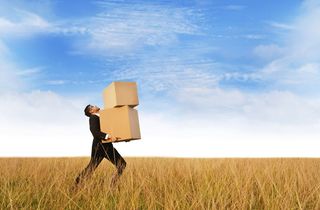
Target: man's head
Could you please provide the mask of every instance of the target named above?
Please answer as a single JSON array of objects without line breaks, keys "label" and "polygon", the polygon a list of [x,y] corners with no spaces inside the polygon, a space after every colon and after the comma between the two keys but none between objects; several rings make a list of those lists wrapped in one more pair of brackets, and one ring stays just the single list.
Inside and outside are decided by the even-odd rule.
[{"label": "man's head", "polygon": [[95,105],[90,105],[90,104],[86,106],[84,110],[85,115],[88,117],[92,116],[91,115],[91,114],[96,113],[98,113],[100,109],[100,108]]}]

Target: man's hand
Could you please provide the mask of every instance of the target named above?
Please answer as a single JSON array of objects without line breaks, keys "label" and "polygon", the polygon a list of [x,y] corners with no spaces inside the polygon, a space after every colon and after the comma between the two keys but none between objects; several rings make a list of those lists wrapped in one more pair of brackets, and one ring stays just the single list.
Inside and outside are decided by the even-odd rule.
[{"label": "man's hand", "polygon": [[111,138],[114,143],[115,140],[116,142],[118,138],[113,136]]},{"label": "man's hand", "polygon": [[109,140],[113,142],[117,140],[119,138],[112,136],[110,133],[107,140]]}]

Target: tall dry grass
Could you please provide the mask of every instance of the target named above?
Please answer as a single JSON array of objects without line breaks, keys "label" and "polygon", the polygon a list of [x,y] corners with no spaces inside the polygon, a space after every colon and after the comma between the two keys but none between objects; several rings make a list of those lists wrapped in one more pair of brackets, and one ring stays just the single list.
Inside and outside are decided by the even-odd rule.
[{"label": "tall dry grass", "polygon": [[89,158],[51,158],[45,159],[25,158],[1,158],[0,163],[0,209],[320,209],[320,159],[180,159],[158,158],[125,158],[128,164],[117,188],[110,190],[109,184],[114,168],[108,161],[104,160],[91,178],[82,188],[77,191],[70,190],[76,176],[88,164]]}]

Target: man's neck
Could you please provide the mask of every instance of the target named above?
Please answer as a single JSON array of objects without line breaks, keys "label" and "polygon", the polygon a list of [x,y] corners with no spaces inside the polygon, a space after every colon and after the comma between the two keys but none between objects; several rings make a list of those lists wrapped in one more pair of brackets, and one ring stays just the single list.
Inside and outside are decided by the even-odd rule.
[{"label": "man's neck", "polygon": [[95,115],[99,117],[100,117],[100,116],[99,112],[94,113],[92,114]]}]

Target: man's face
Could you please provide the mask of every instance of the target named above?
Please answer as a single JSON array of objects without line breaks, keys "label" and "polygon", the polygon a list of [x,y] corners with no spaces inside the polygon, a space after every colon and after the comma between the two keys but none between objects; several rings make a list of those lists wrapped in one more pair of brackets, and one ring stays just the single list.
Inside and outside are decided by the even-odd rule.
[{"label": "man's face", "polygon": [[100,109],[98,106],[94,105],[90,105],[90,111],[91,115],[93,113],[98,113]]}]

